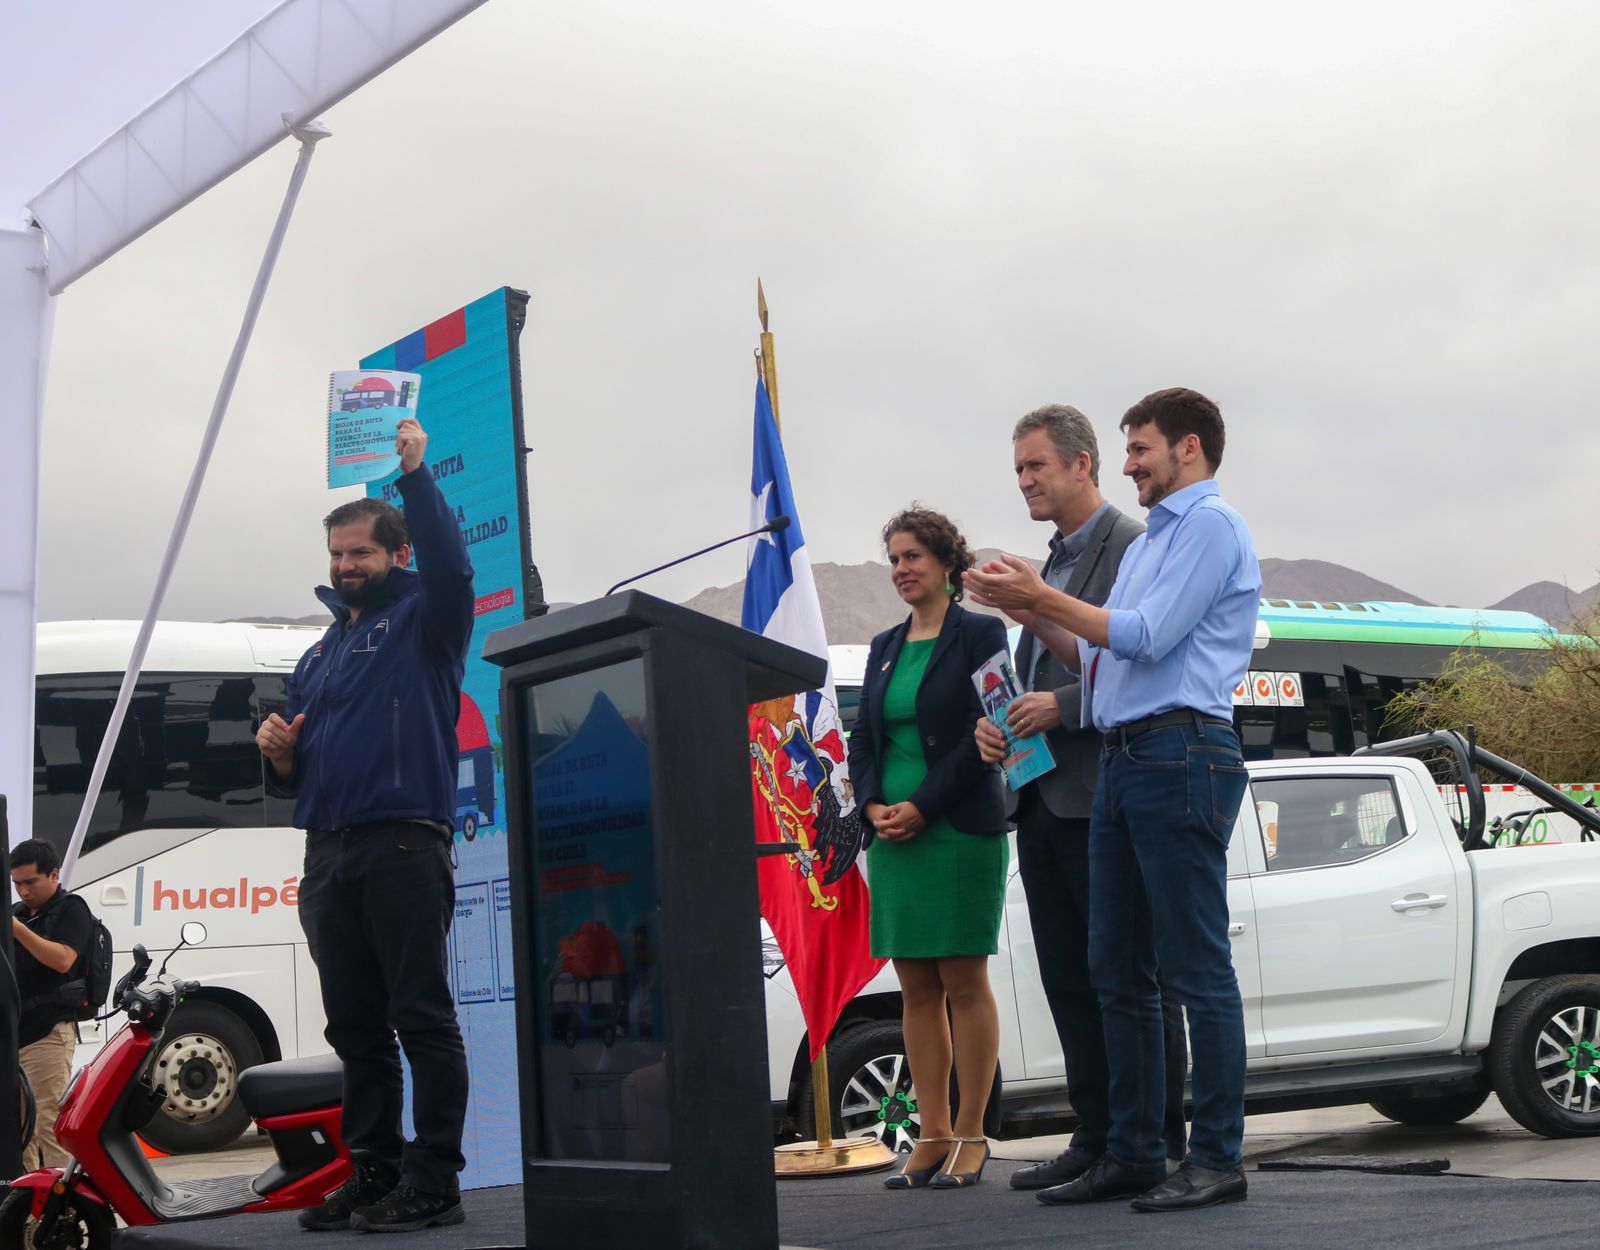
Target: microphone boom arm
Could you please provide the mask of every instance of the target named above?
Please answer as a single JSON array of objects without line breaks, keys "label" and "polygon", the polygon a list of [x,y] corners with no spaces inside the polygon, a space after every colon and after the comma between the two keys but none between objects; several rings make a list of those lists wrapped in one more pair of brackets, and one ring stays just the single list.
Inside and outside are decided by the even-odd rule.
[{"label": "microphone boom arm", "polygon": [[609,588],[603,597],[608,596],[617,590],[647,577],[731,544],[767,533],[783,532],[791,524],[788,515],[779,515],[753,531],[723,540],[620,581]]}]

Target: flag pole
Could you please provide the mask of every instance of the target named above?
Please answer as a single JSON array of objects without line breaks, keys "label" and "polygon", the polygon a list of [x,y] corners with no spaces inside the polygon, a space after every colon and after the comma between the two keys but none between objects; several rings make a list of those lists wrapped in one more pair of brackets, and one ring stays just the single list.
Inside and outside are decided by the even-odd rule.
[{"label": "flag pole", "polygon": [[[812,1100],[816,1140],[781,1146],[775,1153],[775,1167],[778,1175],[791,1176],[809,1175],[822,1176],[879,1169],[891,1165],[897,1157],[894,1151],[876,1138],[848,1138],[835,1145],[832,1134],[832,1110],[826,1046],[824,1041],[811,1064]],[[770,330],[768,309],[761,280],[757,279],[757,306],[761,329],[758,357],[762,377],[780,436],[782,432],[778,393],[775,340]]]}]

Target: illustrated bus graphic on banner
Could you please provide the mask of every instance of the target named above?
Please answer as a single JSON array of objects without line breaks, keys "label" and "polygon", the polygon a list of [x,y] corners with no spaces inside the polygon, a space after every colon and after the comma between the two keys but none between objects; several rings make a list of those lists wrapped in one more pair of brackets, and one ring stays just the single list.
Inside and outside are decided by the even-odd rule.
[{"label": "illustrated bus graphic on banner", "polygon": [[459,754],[458,779],[455,803],[455,827],[470,843],[482,829],[494,825],[496,820],[496,782],[495,753],[484,717],[476,702],[463,691],[459,718],[456,727]]},{"label": "illustrated bus graphic on banner", "polygon": [[598,1038],[608,1048],[627,1027],[629,982],[619,940],[609,926],[592,919],[561,940],[561,965],[549,984],[549,1013],[552,1036],[572,1048],[581,1039]]},{"label": "illustrated bus graphic on banner", "polygon": [[369,376],[364,378],[355,386],[345,391],[341,398],[340,410],[346,412],[360,411],[369,408],[378,408],[390,406],[409,407],[410,382],[403,382],[398,391],[392,382],[381,376]]}]

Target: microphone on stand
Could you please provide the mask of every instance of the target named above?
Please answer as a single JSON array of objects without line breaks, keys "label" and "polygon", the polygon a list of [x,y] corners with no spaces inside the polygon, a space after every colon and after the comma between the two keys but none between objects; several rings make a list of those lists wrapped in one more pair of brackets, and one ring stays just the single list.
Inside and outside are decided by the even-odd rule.
[{"label": "microphone on stand", "polygon": [[753,531],[723,540],[625,579],[613,585],[605,593],[606,597],[625,586],[733,543],[764,534],[782,532],[791,525],[791,517],[781,513]]}]

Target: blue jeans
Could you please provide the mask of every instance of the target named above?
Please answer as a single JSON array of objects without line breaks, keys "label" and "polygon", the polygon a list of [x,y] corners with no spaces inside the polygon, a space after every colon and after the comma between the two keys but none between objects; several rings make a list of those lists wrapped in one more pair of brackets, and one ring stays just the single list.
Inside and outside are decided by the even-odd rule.
[{"label": "blue jeans", "polygon": [[1226,847],[1248,780],[1233,728],[1198,723],[1157,729],[1103,754],[1091,819],[1090,846],[1091,889],[1089,955],[1093,983],[1101,1004],[1110,1072],[1108,1153],[1127,1165],[1157,1167],[1165,1159],[1162,1126],[1165,1097],[1161,986],[1186,1009],[1190,1031],[1193,1113],[1187,1160],[1206,1169],[1232,1169],[1242,1164],[1245,1049],[1243,1014],[1228,934]]}]

